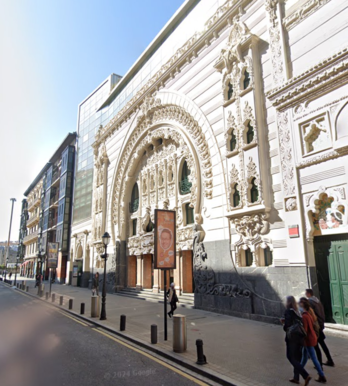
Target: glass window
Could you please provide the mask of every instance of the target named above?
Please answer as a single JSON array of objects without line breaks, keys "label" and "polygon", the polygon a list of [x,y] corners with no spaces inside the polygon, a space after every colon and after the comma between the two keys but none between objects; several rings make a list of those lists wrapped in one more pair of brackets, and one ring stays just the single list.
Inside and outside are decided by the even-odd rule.
[{"label": "glass window", "polygon": [[237,208],[240,203],[240,196],[239,187],[237,183],[234,188],[233,199],[233,206]]},{"label": "glass window", "polygon": [[273,256],[272,252],[269,247],[268,247],[264,249],[264,262],[265,266],[271,266],[273,262]]},{"label": "glass window", "polygon": [[137,233],[137,219],[133,219],[132,222],[132,236],[135,236]]},{"label": "glass window", "polygon": [[190,205],[188,202],[186,205],[185,203],[186,220],[186,225],[193,224],[194,222],[194,208],[190,207]]},{"label": "glass window", "polygon": [[251,188],[250,193],[251,199],[251,203],[254,203],[258,201],[259,195],[258,188],[256,184],[256,178],[253,178],[251,181]]},{"label": "glass window", "polygon": [[253,141],[254,137],[254,129],[250,122],[249,122],[247,126],[247,135],[246,133],[247,144],[249,144]]},{"label": "glass window", "polygon": [[188,176],[190,175],[190,169],[189,169],[186,161],[184,161],[182,168],[181,177],[181,181],[179,182],[180,190],[180,194],[182,194],[182,195],[190,193],[192,185],[192,184],[189,180]]},{"label": "glass window", "polygon": [[245,249],[245,265],[247,266],[251,266],[253,262],[253,256],[251,251],[249,250],[251,249],[247,249],[246,251]]},{"label": "glass window", "polygon": [[246,69],[244,71],[244,75],[243,86],[244,90],[248,88],[250,84],[250,75]]},{"label": "glass window", "polygon": [[231,133],[230,147],[230,151],[231,151],[235,150],[237,143],[237,139],[235,133],[235,132],[233,129]]},{"label": "glass window", "polygon": [[139,207],[139,192],[138,185],[136,182],[133,187],[132,192],[130,206],[130,212],[133,213],[137,211]]},{"label": "glass window", "polygon": [[229,82],[228,87],[227,95],[227,99],[230,100],[232,98],[233,94],[233,86],[231,82]]}]

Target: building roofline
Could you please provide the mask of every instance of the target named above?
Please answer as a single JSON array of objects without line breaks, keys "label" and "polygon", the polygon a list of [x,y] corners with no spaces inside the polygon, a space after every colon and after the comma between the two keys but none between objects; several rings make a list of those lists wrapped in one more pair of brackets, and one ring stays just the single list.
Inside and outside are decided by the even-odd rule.
[{"label": "building roofline", "polygon": [[32,182],[25,192],[24,191],[24,196],[28,197],[28,194],[32,191],[43,176],[44,174],[49,168],[57,159],[57,156],[61,154],[64,149],[71,143],[73,139],[76,139],[78,133],[74,132],[68,134],[57,149],[50,159]]},{"label": "building roofline", "polygon": [[115,94],[123,89],[132,78],[142,66],[147,59],[149,55],[157,50],[159,44],[162,40],[170,35],[171,29],[179,24],[183,19],[186,15],[186,12],[194,8],[201,0],[186,0],[174,14],[139,57],[113,89],[109,95],[106,99],[100,106],[97,111],[109,104],[115,98]]}]

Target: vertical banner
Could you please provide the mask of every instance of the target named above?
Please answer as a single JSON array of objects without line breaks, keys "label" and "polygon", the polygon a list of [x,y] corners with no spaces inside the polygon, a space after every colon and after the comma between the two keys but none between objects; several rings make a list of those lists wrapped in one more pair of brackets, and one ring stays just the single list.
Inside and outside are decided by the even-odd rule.
[{"label": "vertical banner", "polygon": [[58,250],[59,244],[57,243],[48,243],[47,265],[47,268],[57,268],[58,264]]},{"label": "vertical banner", "polygon": [[176,213],[175,211],[155,209],[155,216],[154,255],[154,269],[176,269]]}]

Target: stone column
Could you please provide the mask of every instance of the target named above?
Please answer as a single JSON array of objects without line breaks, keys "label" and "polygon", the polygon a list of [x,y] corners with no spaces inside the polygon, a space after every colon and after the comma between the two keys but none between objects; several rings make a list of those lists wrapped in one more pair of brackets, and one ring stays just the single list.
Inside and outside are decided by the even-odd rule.
[{"label": "stone column", "polygon": [[141,289],[142,289],[142,277],[143,273],[142,260],[142,255],[138,255],[137,258],[137,279],[136,288]]},{"label": "stone column", "polygon": [[158,269],[154,269],[154,277],[153,292],[157,293],[160,292],[160,270]]}]

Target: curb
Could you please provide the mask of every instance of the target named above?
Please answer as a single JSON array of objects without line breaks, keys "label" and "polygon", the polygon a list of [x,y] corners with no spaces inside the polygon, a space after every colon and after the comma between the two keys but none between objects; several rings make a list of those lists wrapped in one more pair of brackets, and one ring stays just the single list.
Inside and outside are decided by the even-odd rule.
[{"label": "curb", "polygon": [[63,311],[90,324],[92,324],[119,337],[156,354],[189,370],[212,381],[224,386],[243,386],[241,383],[237,384],[231,379],[212,370],[204,369],[203,367],[199,367],[186,359],[181,359],[162,349],[129,335],[126,335],[114,329],[73,311],[52,303],[48,303],[46,300],[28,292],[22,290],[18,288],[7,285],[8,287],[16,290],[44,303]]}]

